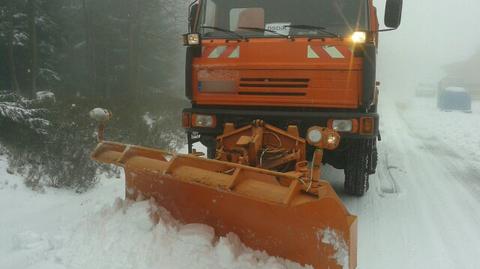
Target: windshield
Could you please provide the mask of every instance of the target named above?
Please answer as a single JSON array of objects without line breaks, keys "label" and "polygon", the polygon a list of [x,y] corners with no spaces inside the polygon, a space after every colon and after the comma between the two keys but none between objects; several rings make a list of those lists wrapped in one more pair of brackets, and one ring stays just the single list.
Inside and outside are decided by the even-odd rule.
[{"label": "windshield", "polygon": [[[238,33],[246,37],[271,37],[288,35],[295,36],[326,36],[325,30],[341,36],[351,33],[356,29],[368,29],[367,16],[367,0],[242,0],[205,0],[203,3],[198,31],[205,37],[220,38],[235,38],[231,32]],[[266,29],[269,31],[260,31]]]}]

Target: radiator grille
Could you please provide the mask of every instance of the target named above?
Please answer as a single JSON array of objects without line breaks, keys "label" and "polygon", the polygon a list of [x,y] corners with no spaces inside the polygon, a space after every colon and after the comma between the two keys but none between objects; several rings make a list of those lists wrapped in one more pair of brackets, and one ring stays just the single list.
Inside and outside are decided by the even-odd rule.
[{"label": "radiator grille", "polygon": [[249,95],[288,96],[302,96],[306,95],[306,91],[308,87],[310,80],[305,78],[241,78],[239,86],[239,95]]}]

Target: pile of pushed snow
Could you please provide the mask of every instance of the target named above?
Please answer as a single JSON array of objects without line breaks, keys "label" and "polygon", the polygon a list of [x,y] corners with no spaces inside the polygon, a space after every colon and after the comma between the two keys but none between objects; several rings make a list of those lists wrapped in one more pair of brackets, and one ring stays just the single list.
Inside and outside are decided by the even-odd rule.
[{"label": "pile of pushed snow", "polygon": [[33,268],[38,269],[62,269],[73,268],[104,269],[151,268],[177,269],[229,268],[256,269],[263,268],[286,269],[301,268],[299,265],[279,258],[270,257],[264,253],[246,248],[233,233],[219,239],[215,236],[213,228],[200,224],[183,225],[171,217],[165,209],[159,207],[152,201],[135,202],[118,199],[111,205],[111,201],[123,193],[123,181],[102,179],[95,189],[83,194],[78,194],[67,191],[48,188],[42,193],[32,191],[23,185],[21,177],[6,173],[7,164],[4,158],[0,155],[0,210],[3,214],[0,223],[0,268],[13,269]]},{"label": "pile of pushed snow", "polygon": [[132,202],[118,199],[113,206],[107,207],[84,220],[70,236],[65,238],[64,244],[50,259],[51,265],[61,268],[113,268],[117,269],[128,268],[140,269],[145,268],[186,268],[190,269],[231,268],[245,269],[252,268],[302,268],[298,265],[278,258],[270,257],[264,253],[246,248],[233,233],[216,240],[213,228],[200,224],[183,225],[174,220],[164,209],[157,207],[152,201]]},{"label": "pile of pushed snow", "polygon": [[172,218],[168,212],[151,201],[132,202],[113,198],[122,196],[124,186],[123,181],[103,178],[95,188],[83,194],[78,194],[65,190],[47,188],[41,193],[33,191],[25,187],[20,176],[7,173],[7,163],[4,156],[0,156],[0,211],[3,215],[0,219],[0,268],[13,269],[33,268],[38,269],[65,269],[69,268],[108,269],[146,268],[165,269],[207,269],[216,268],[261,269],[287,269],[302,268],[300,265],[278,258],[268,256],[265,252],[255,251],[244,246],[236,235],[230,234],[225,237],[216,237],[213,228],[200,224],[182,224]]}]

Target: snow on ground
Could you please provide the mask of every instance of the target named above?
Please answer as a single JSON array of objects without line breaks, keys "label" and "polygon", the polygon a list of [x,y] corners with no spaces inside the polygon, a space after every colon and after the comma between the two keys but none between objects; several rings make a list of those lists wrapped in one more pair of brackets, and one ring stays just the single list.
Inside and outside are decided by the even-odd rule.
[{"label": "snow on ground", "polygon": [[[123,180],[113,179],[102,179],[97,187],[84,194],[76,194],[69,191],[51,189],[47,188],[45,193],[32,192],[24,186],[20,177],[6,174],[6,161],[0,157],[0,211],[2,215],[0,224],[0,269],[21,269],[25,268],[46,269],[86,268],[113,269],[131,268],[140,269],[146,268],[183,269],[231,268],[246,269],[293,269],[301,266],[244,247],[236,236],[232,234],[217,240],[211,227],[197,224],[183,225],[171,218],[168,213],[156,207],[149,201],[128,203],[118,197],[123,197]],[[161,216],[157,224],[152,221],[151,214]]]},{"label": "snow on ground", "polygon": [[[418,268],[453,269],[480,269],[480,184],[479,138],[480,104],[475,102],[471,115],[460,112],[440,112],[435,109],[435,99],[400,100],[383,92],[380,110],[382,116],[381,127],[383,140],[379,145],[380,156],[377,174],[371,177],[371,189],[364,198],[348,197],[342,193],[343,176],[341,171],[326,167],[323,177],[330,181],[352,213],[359,216],[358,269],[393,269]],[[97,187],[82,195],[63,190],[46,189],[45,193],[32,192],[21,184],[21,178],[6,173],[6,162],[0,157],[0,264],[1,269],[132,268],[139,269],[148,268],[296,268],[292,264],[243,247],[234,235],[215,240],[211,228],[203,225],[181,225],[149,202],[128,203],[117,197],[123,197],[123,179],[102,179]],[[160,210],[161,214],[158,224],[152,223],[150,215]]]},{"label": "snow on ground", "polygon": [[[352,213],[357,215],[359,220],[358,249],[359,269],[392,269],[417,268],[454,269],[452,268],[473,269],[480,268],[480,172],[480,163],[471,158],[473,152],[480,152],[477,135],[480,121],[479,103],[474,104],[473,114],[467,114],[460,112],[438,112],[435,107],[435,99],[421,99],[405,102],[384,92],[380,109],[382,141],[379,145],[380,156],[376,175],[371,177],[370,191],[361,199],[339,195]],[[323,177],[332,181],[334,188],[341,194],[342,188],[342,171],[327,168]]]},{"label": "snow on ground", "polygon": [[[408,127],[416,136],[421,137],[424,141],[428,141],[432,144],[441,143],[442,147],[446,150],[452,149],[452,151],[459,152],[460,157],[473,162],[480,163],[480,101],[473,102],[472,107],[472,113],[467,113],[459,111],[444,112],[436,109],[436,98],[414,98],[397,104],[400,108],[401,116],[406,123]],[[426,128],[429,132],[423,132]]]}]

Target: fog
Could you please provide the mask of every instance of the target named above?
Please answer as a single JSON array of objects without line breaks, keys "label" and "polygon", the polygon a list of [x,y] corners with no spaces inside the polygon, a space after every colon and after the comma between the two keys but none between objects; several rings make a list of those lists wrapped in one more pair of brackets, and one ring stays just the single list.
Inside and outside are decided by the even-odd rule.
[{"label": "fog", "polygon": [[[476,0],[443,1],[431,0],[423,0],[421,1],[404,1],[402,24],[398,30],[390,32],[381,33],[380,38],[378,64],[378,78],[382,83],[382,90],[394,89],[396,92],[409,94],[418,82],[426,82],[437,83],[444,75],[442,67],[448,64],[464,60],[471,56],[476,50],[480,49],[480,22],[478,18],[480,11],[480,2]],[[375,1],[378,11],[379,19],[383,24],[383,18],[385,1]]]}]

